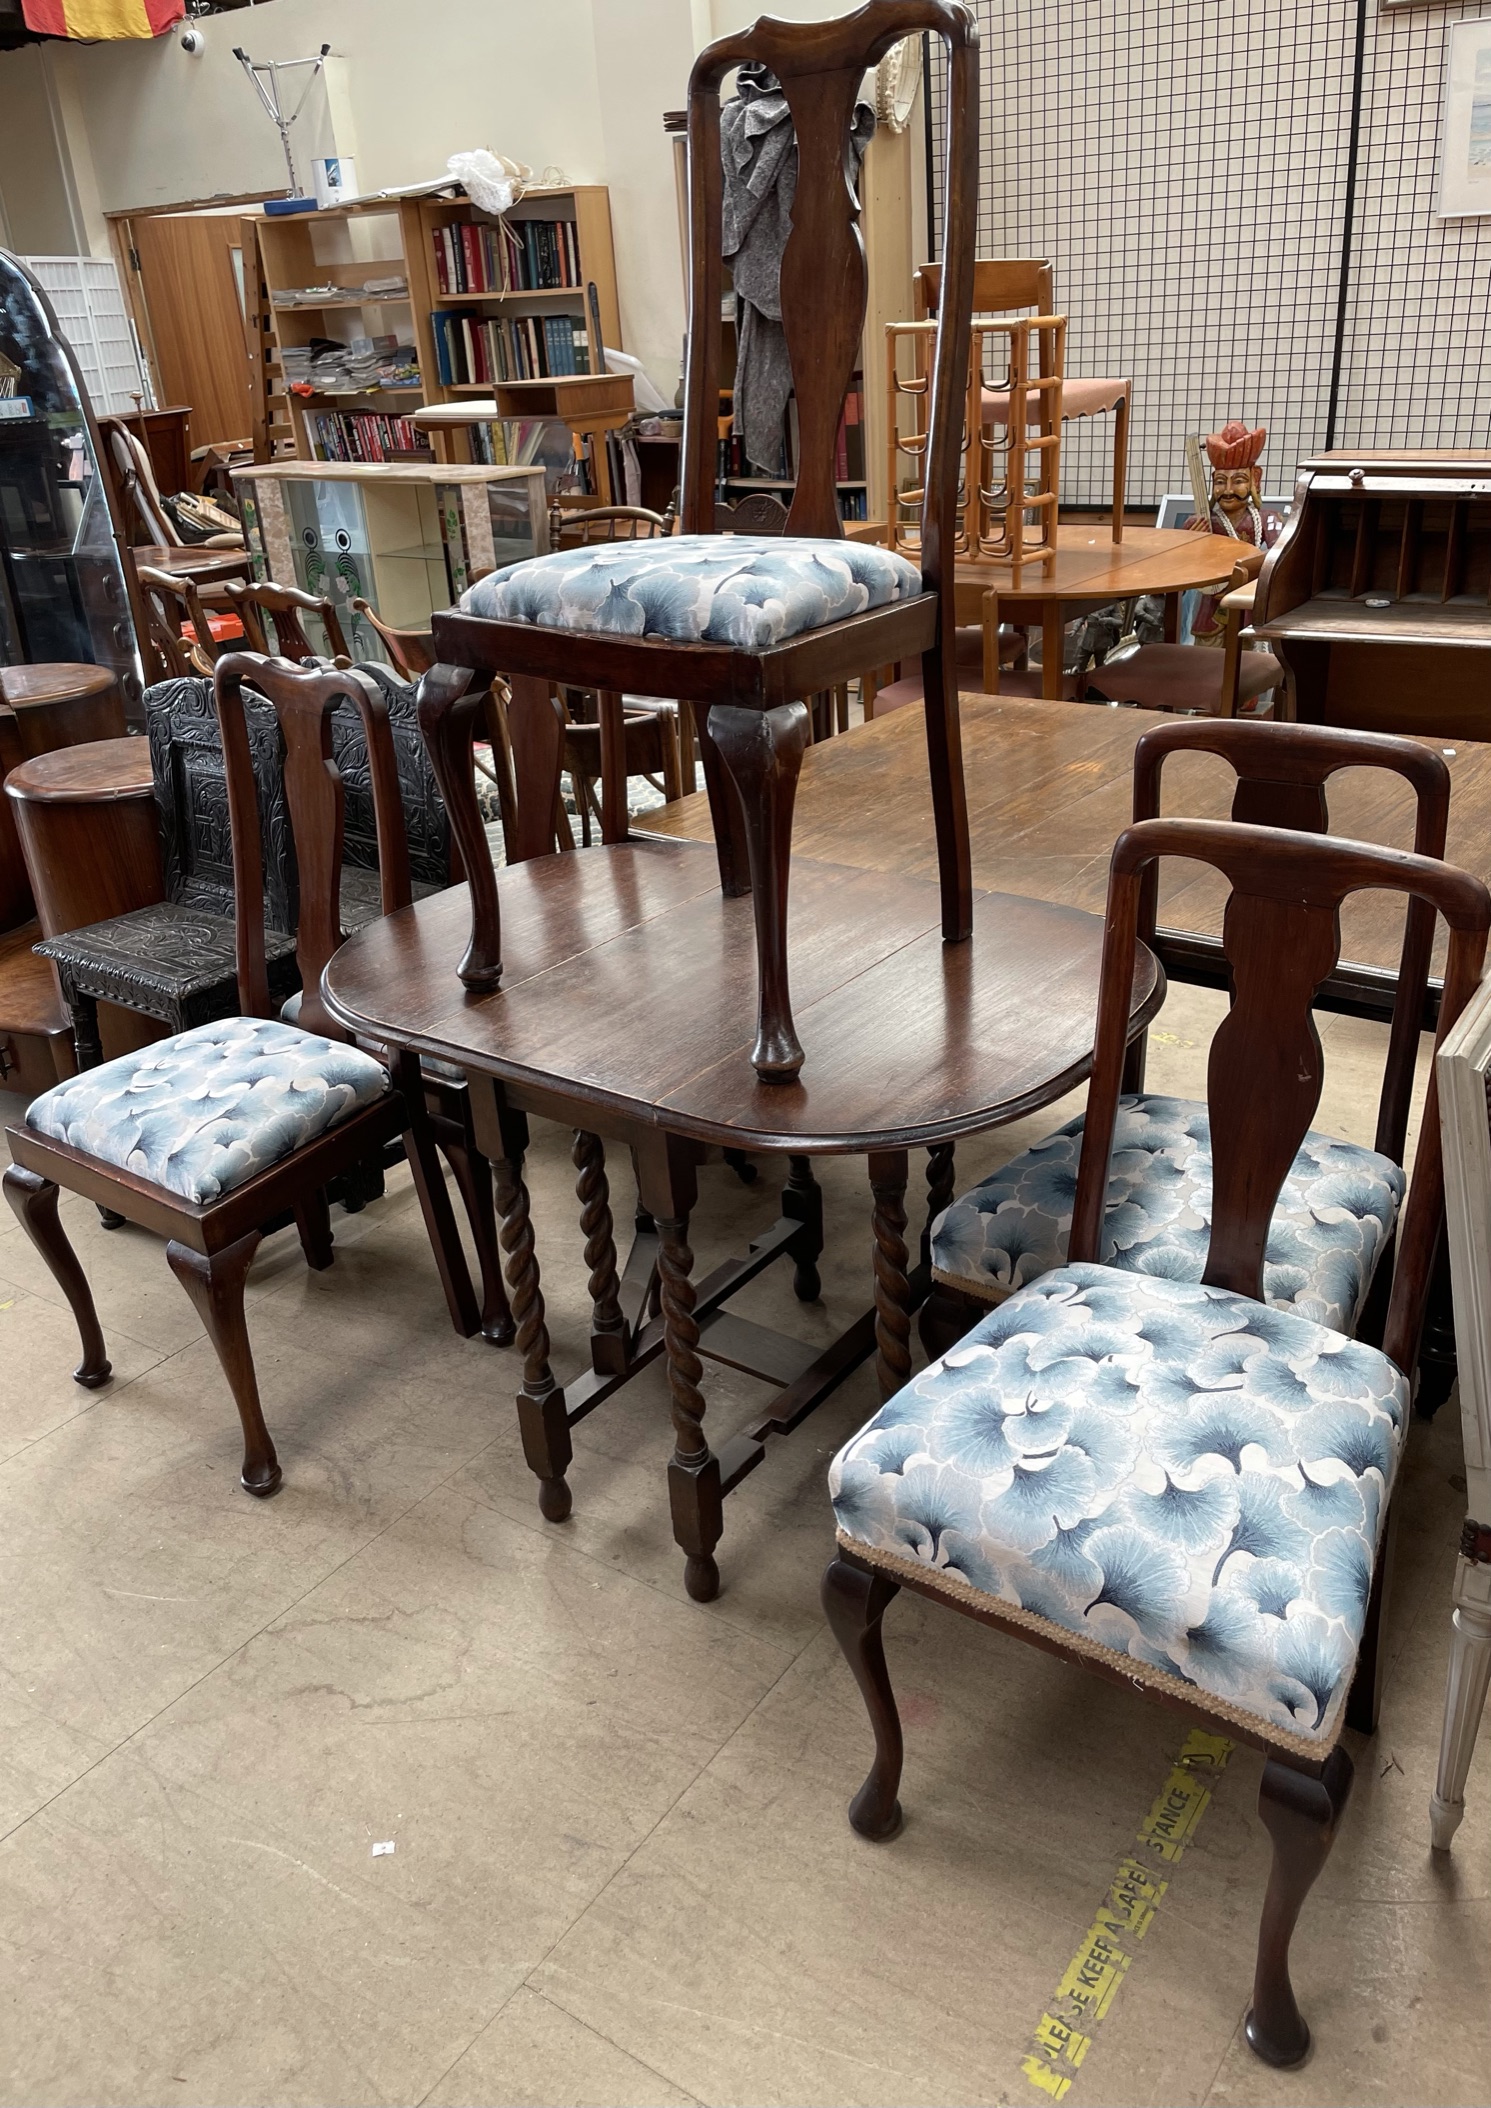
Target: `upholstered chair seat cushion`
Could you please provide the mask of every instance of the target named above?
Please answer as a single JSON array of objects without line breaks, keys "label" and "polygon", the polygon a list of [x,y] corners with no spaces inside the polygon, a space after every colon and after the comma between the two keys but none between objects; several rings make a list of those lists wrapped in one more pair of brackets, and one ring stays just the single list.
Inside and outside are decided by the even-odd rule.
[{"label": "upholstered chair seat cushion", "polygon": [[[1338,1331],[1353,1333],[1405,1193],[1405,1174],[1392,1160],[1360,1145],[1308,1132],[1278,1198],[1266,1249],[1263,1284],[1266,1302]],[[1212,1164],[1208,1113],[1205,1104],[1144,1094],[1121,1099],[1116,1123],[1100,1259],[1115,1268],[1198,1283],[1205,1269],[1211,1222]],[[1081,1115],[1009,1162],[950,1206],[932,1228],[932,1264],[935,1277],[971,1295],[995,1302],[1066,1261],[1084,1121]]]},{"label": "upholstered chair seat cushion", "polygon": [[[1120,378],[1079,379],[1065,378],[1062,387],[1062,416],[1064,420],[1085,417],[1116,409],[1129,389],[1130,381]],[[986,424],[1008,425],[1010,391],[984,388],[981,401],[982,414]],[[1037,395],[1028,399],[1028,418],[1032,425],[1039,423],[1041,397]]]},{"label": "upholstered chair seat cushion", "polygon": [[841,540],[705,534],[588,545],[509,565],[486,576],[464,594],[459,605],[468,614],[543,628],[608,633],[649,640],[717,644],[760,653],[799,635],[894,602],[916,597],[923,591],[921,570],[905,558],[884,548]]},{"label": "upholstered chair seat cushion", "polygon": [[32,1102],[26,1114],[26,1126],[201,1206],[218,1199],[381,1097],[391,1086],[387,1069],[356,1047],[326,1039],[275,1020],[236,1017],[204,1024],[69,1078]]},{"label": "upholstered chair seat cushion", "polygon": [[1381,1351],[1227,1291],[1084,1264],[1063,1266],[992,1311],[953,1350],[905,1387],[836,1456],[829,1478],[841,1542],[853,1552],[1097,1656],[1119,1658],[1125,1676],[1203,1695],[1224,1716],[1316,1753],[1335,1738],[1363,1630],[1377,1545],[1405,1434],[1409,1385]]}]

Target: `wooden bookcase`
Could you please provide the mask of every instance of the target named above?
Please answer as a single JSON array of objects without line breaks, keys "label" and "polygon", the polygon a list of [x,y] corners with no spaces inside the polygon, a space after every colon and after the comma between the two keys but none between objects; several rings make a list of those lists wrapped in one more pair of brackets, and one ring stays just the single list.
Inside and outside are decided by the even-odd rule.
[{"label": "wooden bookcase", "polygon": [[[531,316],[541,320],[562,313],[588,326],[587,286],[595,284],[604,341],[611,349],[623,348],[608,190],[599,184],[531,189],[504,217],[512,227],[529,220],[570,220],[574,224],[579,256],[579,284],[557,288],[465,293],[440,291],[434,242],[440,229],[467,222],[491,228],[498,222],[467,199],[422,199],[416,204],[420,268],[429,291],[429,299],[416,309],[416,327],[426,402],[459,401],[464,397],[492,397],[493,382],[440,382],[433,317],[442,312],[479,318]],[[461,447],[460,437],[442,435],[442,444]],[[592,346],[592,371],[597,350]]]},{"label": "wooden bookcase", "polygon": [[[264,217],[256,222],[262,277],[267,354],[265,362],[265,431],[306,459],[316,458],[307,416],[320,412],[372,412],[404,417],[423,405],[493,394],[490,383],[441,383],[432,317],[438,311],[486,316],[587,316],[587,285],[596,285],[604,340],[614,350],[622,345],[608,190],[602,185],[531,189],[506,216],[509,221],[570,219],[576,227],[581,282],[578,286],[504,293],[445,293],[439,288],[434,243],[437,229],[462,222],[496,225],[467,198],[371,199],[312,213]],[[397,390],[378,388],[361,395],[292,396],[284,373],[283,348],[305,346],[316,336],[343,339],[386,332],[415,344],[419,362],[419,385]],[[321,286],[347,288],[344,295],[312,304],[276,305],[276,293]],[[369,301],[360,290],[367,279],[397,274],[406,278],[407,293]],[[449,442],[465,458],[462,441]]]},{"label": "wooden bookcase", "polygon": [[[267,424],[273,432],[293,434],[295,452],[303,458],[316,458],[307,417],[316,412],[372,412],[402,418],[424,401],[425,370],[418,322],[429,306],[430,286],[417,212],[409,200],[371,200],[303,214],[264,217],[256,223],[270,342],[266,371]],[[292,396],[285,374],[283,349],[307,345],[315,336],[340,339],[389,333],[416,345],[422,355],[420,384],[401,389],[376,388],[359,395]],[[313,304],[278,305],[276,294],[320,286],[347,288],[345,294]],[[369,301],[360,291],[368,277],[405,277],[408,291]]]}]

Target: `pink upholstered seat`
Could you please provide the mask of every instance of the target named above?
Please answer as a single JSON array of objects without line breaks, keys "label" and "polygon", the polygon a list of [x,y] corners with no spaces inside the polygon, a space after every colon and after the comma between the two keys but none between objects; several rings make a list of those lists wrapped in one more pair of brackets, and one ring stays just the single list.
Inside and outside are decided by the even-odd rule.
[{"label": "pink upholstered seat", "polygon": [[[1126,379],[1081,379],[1065,378],[1062,387],[1062,415],[1064,420],[1099,414],[1115,410],[1126,397],[1131,383]],[[982,414],[987,424],[1004,425],[1009,418],[1009,392],[984,389],[982,393]],[[1028,422],[1037,424],[1041,415],[1039,394],[1029,398]]]},{"label": "pink upholstered seat", "polygon": [[[1222,709],[1225,654],[1222,650],[1188,645],[1159,643],[1143,645],[1129,655],[1093,669],[1086,677],[1086,690],[1110,701],[1148,708],[1218,716]],[[1283,670],[1278,660],[1267,651],[1247,650],[1240,653],[1237,702],[1241,704],[1283,684]]]}]

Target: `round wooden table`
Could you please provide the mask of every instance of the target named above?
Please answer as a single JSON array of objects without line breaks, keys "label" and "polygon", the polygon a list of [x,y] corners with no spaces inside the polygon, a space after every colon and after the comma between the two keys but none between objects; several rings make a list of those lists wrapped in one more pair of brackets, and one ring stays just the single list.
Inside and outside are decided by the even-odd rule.
[{"label": "round wooden table", "polygon": [[[524,1380],[517,1406],[526,1455],[551,1520],[569,1513],[570,1427],[662,1351],[667,1354],[677,1446],[669,1470],[671,1512],[692,1595],[714,1595],[722,1499],[761,1459],[767,1434],[788,1432],[873,1351],[886,1394],[910,1376],[910,1312],[930,1284],[926,1257],[911,1265],[906,1240],[910,1148],[928,1147],[929,1219],[953,1198],[953,1142],[1037,1110],[1073,1089],[1090,1072],[1103,928],[1101,917],[1018,895],[976,893],[972,939],[945,945],[937,885],[795,857],[789,946],[795,1016],[807,1059],[794,1082],[762,1083],[751,1062],[758,971],[751,899],[722,896],[714,850],[688,842],[635,839],[595,851],[533,860],[499,872],[503,974],[495,992],[469,994],[456,975],[472,927],[468,888],[457,886],[359,930],[333,957],[322,979],[327,1007],[350,1032],[451,1062],[468,1073],[479,1141],[495,1167]],[[778,1257],[792,1258],[799,1295],[816,1297],[822,1202],[809,1159],[819,1153],[866,1155],[873,1198],[874,1308],[821,1354],[725,1310],[726,1299]],[[561,1390],[552,1373],[522,1161],[529,1113],[573,1126],[594,1311],[591,1371]],[[783,1219],[740,1259],[695,1285],[687,1234],[701,1149],[706,1144],[789,1156]],[[767,1417],[716,1454],[705,1439],[701,1354],[747,1369],[780,1386]],[[599,1134],[632,1150],[656,1253],[635,1254],[620,1282]],[[1146,951],[1136,973],[1131,1012],[1137,1033],[1162,999],[1160,970]],[[649,1316],[655,1277],[662,1317]]]},{"label": "round wooden table", "polygon": [[959,625],[983,625],[989,618],[1032,626],[1039,621],[1042,631],[1042,693],[1049,699],[1061,698],[1062,633],[1068,620],[1106,605],[1147,595],[1160,595],[1166,602],[1166,639],[1174,642],[1181,593],[1228,580],[1244,543],[1213,534],[1171,529],[1125,527],[1124,541],[1114,544],[1106,520],[1059,526],[1056,553],[1051,571],[1034,562],[1023,566],[1020,590],[1013,589],[1009,565],[961,560],[955,567],[956,614]]}]

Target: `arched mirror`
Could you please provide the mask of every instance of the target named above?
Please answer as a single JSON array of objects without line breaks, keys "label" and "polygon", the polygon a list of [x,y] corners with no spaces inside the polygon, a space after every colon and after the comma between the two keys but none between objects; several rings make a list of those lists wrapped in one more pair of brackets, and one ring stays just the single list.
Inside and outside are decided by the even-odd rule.
[{"label": "arched mirror", "polygon": [[117,673],[132,717],[141,693],[141,669],[135,622],[99,454],[98,433],[78,366],[45,292],[18,258],[0,248],[0,664],[66,661],[100,664]]}]

